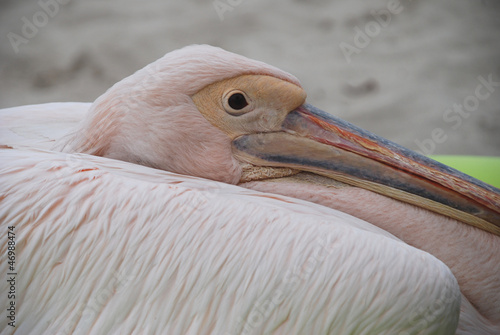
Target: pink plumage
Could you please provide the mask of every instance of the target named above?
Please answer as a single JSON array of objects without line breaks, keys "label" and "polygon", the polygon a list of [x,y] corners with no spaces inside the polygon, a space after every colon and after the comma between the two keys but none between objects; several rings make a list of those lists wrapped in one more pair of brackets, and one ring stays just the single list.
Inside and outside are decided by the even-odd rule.
[{"label": "pink plumage", "polygon": [[[251,182],[236,187],[243,170],[232,154],[230,139],[202,116],[190,97],[208,84],[245,74],[267,75],[301,86],[295,77],[274,67],[210,46],[190,46],[170,53],[114,85],[93,103],[59,103],[11,108],[0,111],[0,212],[2,232],[15,225],[18,269],[16,328],[9,326],[6,317],[0,321],[1,333],[74,334],[239,334],[262,333],[285,334],[343,334],[386,333],[453,334],[458,324],[458,334],[493,334],[499,330],[500,301],[499,244],[496,236],[442,216],[357,188],[335,188],[291,183]],[[6,262],[0,263],[1,273],[7,273]],[[0,305],[7,306],[6,295],[1,295]],[[5,279],[0,285],[2,292],[8,289]]]}]

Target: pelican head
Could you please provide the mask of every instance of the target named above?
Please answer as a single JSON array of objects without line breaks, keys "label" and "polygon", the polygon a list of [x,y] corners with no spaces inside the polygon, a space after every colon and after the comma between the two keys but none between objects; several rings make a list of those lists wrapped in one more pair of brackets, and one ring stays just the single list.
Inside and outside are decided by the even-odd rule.
[{"label": "pelican head", "polygon": [[306,103],[306,93],[295,77],[272,66],[210,46],[203,45],[187,47],[170,53],[113,86],[92,105],[89,115],[78,131],[64,141],[65,151],[76,151],[123,160],[183,174],[187,174],[234,184],[248,181],[282,177],[304,172],[313,173],[366,189],[437,212],[496,234],[500,236],[500,190],[355,126]]}]

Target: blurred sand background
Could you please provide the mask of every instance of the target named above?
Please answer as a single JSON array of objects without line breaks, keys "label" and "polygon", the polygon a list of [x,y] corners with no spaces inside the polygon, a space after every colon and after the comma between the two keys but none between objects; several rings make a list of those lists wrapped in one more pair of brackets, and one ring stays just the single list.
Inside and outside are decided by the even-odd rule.
[{"label": "blurred sand background", "polygon": [[[59,0],[62,4],[54,5],[56,0],[0,0],[0,107],[58,101],[92,101],[116,82],[170,51],[193,43],[207,43],[272,64],[297,76],[308,93],[308,102],[360,126],[412,149],[434,154],[485,155],[500,156],[500,4],[495,0],[394,0],[352,1],[298,0],[293,1],[235,0],[208,1],[118,0]],[[25,27],[27,22],[39,25],[34,32]],[[357,51],[346,57],[347,44]],[[479,77],[494,82],[486,88]],[[13,43],[14,34],[25,40]],[[40,3],[51,3],[45,10]],[[462,105],[462,112],[452,108]]]}]

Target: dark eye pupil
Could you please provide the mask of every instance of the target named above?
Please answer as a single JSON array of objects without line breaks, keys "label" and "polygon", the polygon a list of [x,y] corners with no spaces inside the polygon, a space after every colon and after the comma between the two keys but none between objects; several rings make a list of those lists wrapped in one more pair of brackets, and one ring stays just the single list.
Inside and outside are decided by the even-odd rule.
[{"label": "dark eye pupil", "polygon": [[248,105],[248,103],[245,98],[243,94],[239,93],[235,93],[230,96],[228,100],[228,103],[230,107],[236,110],[240,110],[244,108],[244,107]]}]

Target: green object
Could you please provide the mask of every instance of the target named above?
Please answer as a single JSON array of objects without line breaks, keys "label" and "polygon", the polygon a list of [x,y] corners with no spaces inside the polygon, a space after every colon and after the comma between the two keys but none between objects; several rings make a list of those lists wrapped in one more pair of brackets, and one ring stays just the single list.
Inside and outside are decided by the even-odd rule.
[{"label": "green object", "polygon": [[484,182],[494,186],[500,189],[500,157],[474,156],[464,156],[442,155],[432,155],[430,158],[449,166]]}]

